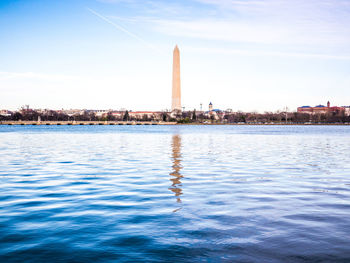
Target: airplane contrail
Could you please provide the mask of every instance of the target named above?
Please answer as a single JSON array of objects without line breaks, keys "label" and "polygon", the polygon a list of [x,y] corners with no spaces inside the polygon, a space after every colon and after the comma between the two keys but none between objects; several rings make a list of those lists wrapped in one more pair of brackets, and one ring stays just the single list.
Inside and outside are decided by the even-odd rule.
[{"label": "airplane contrail", "polygon": [[89,8],[86,9],[90,11],[90,12],[100,18],[113,26],[119,30],[123,32],[136,39],[155,51],[159,52],[160,50],[154,46],[150,43],[146,41],[138,36],[129,31],[123,27],[113,22],[104,16]]}]

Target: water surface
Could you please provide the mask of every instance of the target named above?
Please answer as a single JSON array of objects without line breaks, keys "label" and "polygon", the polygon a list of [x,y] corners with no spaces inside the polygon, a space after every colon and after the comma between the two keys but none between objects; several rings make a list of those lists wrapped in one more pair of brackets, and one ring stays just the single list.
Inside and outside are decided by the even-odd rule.
[{"label": "water surface", "polygon": [[350,262],[350,127],[342,126],[0,126],[0,262]]}]

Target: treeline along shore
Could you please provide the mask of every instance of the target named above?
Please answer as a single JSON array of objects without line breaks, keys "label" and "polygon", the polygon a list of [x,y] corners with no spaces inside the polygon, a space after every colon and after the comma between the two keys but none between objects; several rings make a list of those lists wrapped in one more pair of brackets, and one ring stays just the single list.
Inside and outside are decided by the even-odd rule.
[{"label": "treeline along shore", "polygon": [[221,111],[196,111],[168,112],[164,111],[154,112],[149,111],[145,112],[121,111],[115,111],[71,110],[62,110],[58,111],[50,110],[34,110],[27,108],[22,108],[21,110],[13,112],[4,110],[0,111],[0,124],[7,125],[134,125],[155,125],[192,124],[224,124],[269,125],[322,124],[350,125],[350,116],[343,112],[310,113],[296,112],[267,112],[263,113],[251,112],[247,113],[243,112]]},{"label": "treeline along shore", "polygon": [[151,121],[147,122],[141,121],[136,122],[134,121],[0,121],[0,125],[173,125],[178,123],[176,122],[155,122]]},{"label": "treeline along shore", "polygon": [[308,122],[304,123],[282,122],[259,123],[249,122],[230,123],[208,122],[191,122],[187,123],[179,122],[154,122],[132,121],[102,121],[104,122],[98,121],[85,121],[81,122],[73,121],[39,121],[41,122],[35,121],[0,121],[0,125],[18,125],[22,126],[29,125],[35,126],[40,125],[48,125],[46,126],[55,125],[349,125],[350,127],[350,123],[312,123]]}]

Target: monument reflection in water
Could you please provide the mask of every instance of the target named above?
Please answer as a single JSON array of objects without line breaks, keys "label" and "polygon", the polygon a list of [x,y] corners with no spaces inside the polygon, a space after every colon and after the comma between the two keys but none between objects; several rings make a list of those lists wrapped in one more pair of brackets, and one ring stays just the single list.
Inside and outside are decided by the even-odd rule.
[{"label": "monument reflection in water", "polygon": [[[180,172],[182,168],[181,161],[182,156],[181,153],[181,136],[176,134],[177,135],[173,135],[172,140],[172,145],[171,143],[172,149],[172,156],[171,154],[173,166],[172,164],[172,170],[169,175],[171,176],[170,180],[172,183],[171,187],[169,187],[169,191],[170,190],[175,194],[178,203],[182,203],[181,202],[180,196],[182,195],[182,191],[181,186],[182,186],[181,182],[181,178],[183,178],[183,177]],[[173,211],[176,212],[177,210]]]},{"label": "monument reflection in water", "polygon": [[163,126],[41,126],[0,126],[0,262],[33,262],[37,263],[56,262],[185,262],[284,262],[350,262],[350,144],[350,126],[304,126],[290,125],[228,126],[195,125]]}]

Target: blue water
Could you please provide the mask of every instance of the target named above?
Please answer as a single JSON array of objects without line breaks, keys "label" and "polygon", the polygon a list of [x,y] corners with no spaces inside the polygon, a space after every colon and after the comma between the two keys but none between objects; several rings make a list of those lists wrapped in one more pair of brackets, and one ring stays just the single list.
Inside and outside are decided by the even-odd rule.
[{"label": "blue water", "polygon": [[350,127],[346,126],[0,126],[0,262],[350,262]]}]

